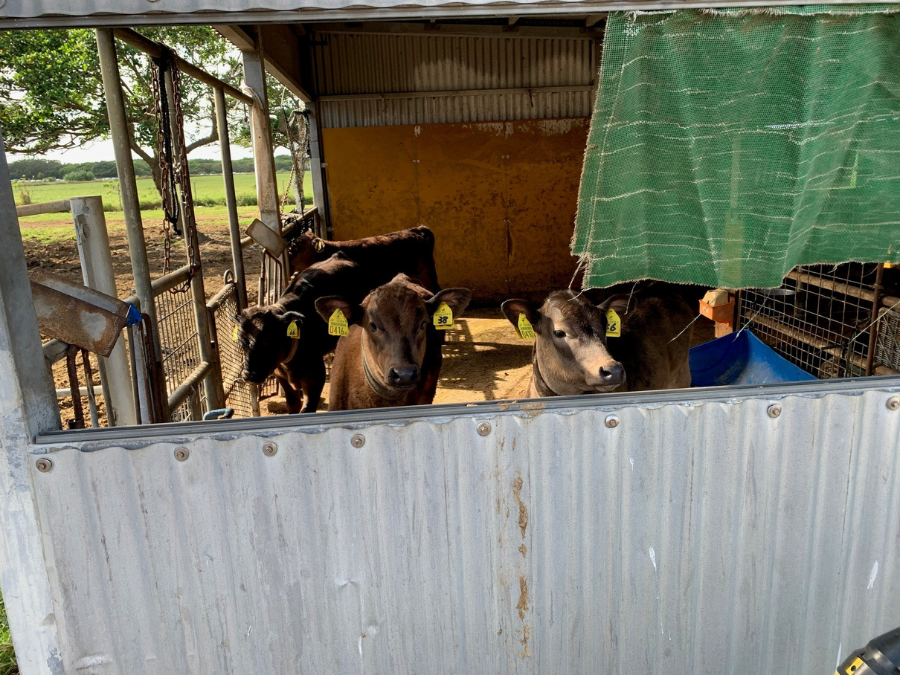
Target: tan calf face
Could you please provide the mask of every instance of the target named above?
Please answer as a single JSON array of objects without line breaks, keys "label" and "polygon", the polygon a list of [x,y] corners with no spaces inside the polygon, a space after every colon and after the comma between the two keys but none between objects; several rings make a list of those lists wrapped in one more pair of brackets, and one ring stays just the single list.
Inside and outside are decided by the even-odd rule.
[{"label": "tan calf face", "polygon": [[455,317],[460,316],[471,298],[469,289],[446,289],[434,295],[401,274],[368,295],[360,305],[353,305],[342,298],[332,296],[318,299],[316,309],[327,322],[335,309],[341,309],[350,324],[358,324],[362,331],[363,349],[375,373],[391,389],[410,389],[421,383],[423,375],[422,368],[428,339],[438,339],[431,320],[434,312],[441,303],[447,303]]},{"label": "tan calf face", "polygon": [[601,393],[614,390],[625,382],[626,375],[623,366],[611,356],[607,348],[607,339],[606,332],[607,326],[606,311],[611,308],[623,315],[628,297],[616,296],[597,306],[569,291],[558,291],[551,294],[539,308],[524,300],[509,300],[503,303],[502,310],[513,325],[517,325],[520,314],[525,314],[535,329],[538,366],[543,377],[553,391],[561,396],[593,392]]}]

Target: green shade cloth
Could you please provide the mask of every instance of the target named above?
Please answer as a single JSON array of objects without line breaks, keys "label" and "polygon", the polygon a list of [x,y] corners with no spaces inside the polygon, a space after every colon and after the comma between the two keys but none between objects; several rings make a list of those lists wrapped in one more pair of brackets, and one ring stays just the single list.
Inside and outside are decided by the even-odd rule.
[{"label": "green shade cloth", "polygon": [[647,278],[733,288],[778,286],[791,267],[801,264],[900,260],[900,6],[867,5],[741,10],[694,10],[609,14],[598,91],[585,157],[572,250],[585,263],[585,288]]}]

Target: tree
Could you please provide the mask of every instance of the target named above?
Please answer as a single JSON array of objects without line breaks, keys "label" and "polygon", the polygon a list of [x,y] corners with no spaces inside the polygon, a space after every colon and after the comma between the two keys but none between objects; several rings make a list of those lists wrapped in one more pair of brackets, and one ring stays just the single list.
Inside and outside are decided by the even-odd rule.
[{"label": "tree", "polygon": [[[109,128],[94,32],[88,29],[34,31],[1,31],[0,36],[0,118],[8,152],[34,154],[77,147],[94,140],[108,138]],[[132,150],[149,165],[158,190],[160,186],[159,158],[157,154],[155,106],[152,94],[150,58],[120,41],[117,48],[130,126]],[[169,46],[181,57],[233,84],[239,81],[240,61],[234,49],[210,27],[196,26],[141,28],[142,35]],[[182,104],[188,153],[218,140],[213,97],[210,87],[184,75],[181,79]],[[237,105],[232,105],[232,118],[244,115]]]}]

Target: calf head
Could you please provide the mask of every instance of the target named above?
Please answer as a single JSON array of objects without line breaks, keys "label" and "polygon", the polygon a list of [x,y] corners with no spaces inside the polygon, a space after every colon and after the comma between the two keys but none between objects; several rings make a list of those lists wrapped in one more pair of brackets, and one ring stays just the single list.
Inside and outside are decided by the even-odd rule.
[{"label": "calf head", "polygon": [[626,376],[623,366],[607,350],[607,325],[606,312],[611,308],[623,317],[628,305],[629,297],[625,295],[612,296],[597,306],[571,291],[557,291],[552,293],[541,306],[519,299],[506,300],[501,307],[503,313],[514,326],[518,325],[520,314],[524,314],[534,328],[536,341],[535,345],[537,365],[547,385],[557,394],[564,395],[611,391],[624,383]]},{"label": "calf head", "polygon": [[262,383],[275,371],[277,367],[289,357],[295,339],[287,336],[292,322],[296,322],[298,340],[303,329],[304,316],[298,312],[285,310],[281,305],[247,307],[238,317],[238,341],[242,348],[244,356],[241,378],[248,382]]},{"label": "calf head", "polygon": [[317,237],[309,230],[300,234],[289,241],[288,250],[289,265],[291,270],[302,271],[323,259],[323,241]]},{"label": "calf head", "polygon": [[460,316],[471,299],[471,290],[462,288],[445,289],[433,295],[403,274],[399,274],[390,282],[374,290],[358,305],[337,296],[322,297],[316,301],[316,309],[327,322],[337,308],[343,312],[349,324],[360,325],[363,357],[368,360],[374,375],[382,385],[394,390],[412,389],[422,381],[427,341],[438,337],[432,323],[432,315],[442,303],[447,303],[456,318]]}]

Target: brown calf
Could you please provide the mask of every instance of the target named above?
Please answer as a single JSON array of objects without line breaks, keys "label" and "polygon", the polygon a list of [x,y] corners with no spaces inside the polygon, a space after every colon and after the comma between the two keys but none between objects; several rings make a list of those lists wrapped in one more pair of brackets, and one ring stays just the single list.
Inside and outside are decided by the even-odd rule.
[{"label": "brown calf", "polygon": [[[316,411],[326,377],[323,356],[335,347],[338,338],[328,334],[327,326],[315,310],[315,301],[322,296],[339,293],[350,298],[361,299],[372,286],[367,286],[367,276],[359,266],[341,254],[336,254],[295,276],[276,304],[246,308],[238,318],[238,339],[244,351],[242,378],[248,382],[261,383],[274,373],[282,386],[290,413]],[[296,339],[287,335],[292,323],[296,325]]]},{"label": "brown calf", "polygon": [[439,289],[434,259],[435,238],[431,230],[425,225],[388,234],[347,241],[331,241],[319,238],[307,230],[289,241],[288,254],[292,271],[301,271],[339,251],[374,274],[372,288],[385,284],[398,273],[404,273],[428,290],[436,293]]},{"label": "brown calf", "polygon": [[455,317],[459,317],[471,300],[471,291],[463,288],[446,289],[433,294],[402,273],[388,283],[374,290],[359,305],[343,297],[323,297],[316,301],[316,307],[323,318],[330,317],[336,309],[341,309],[351,325],[349,335],[340,339],[336,350],[330,378],[329,411],[340,410],[430,404],[434,399],[442,358],[441,347],[444,335],[433,326],[433,313],[443,303],[447,303]]},{"label": "brown calf", "polygon": [[[571,291],[554,291],[540,307],[520,299],[507,300],[501,306],[503,313],[516,326],[522,313],[534,327],[535,336],[532,377],[528,392],[529,397],[678,388],[690,387],[688,355],[692,334],[692,322],[696,314],[675,287],[659,284],[635,296],[615,295],[596,305]],[[606,312],[611,309],[619,315],[622,324],[620,337],[608,337]]]}]

